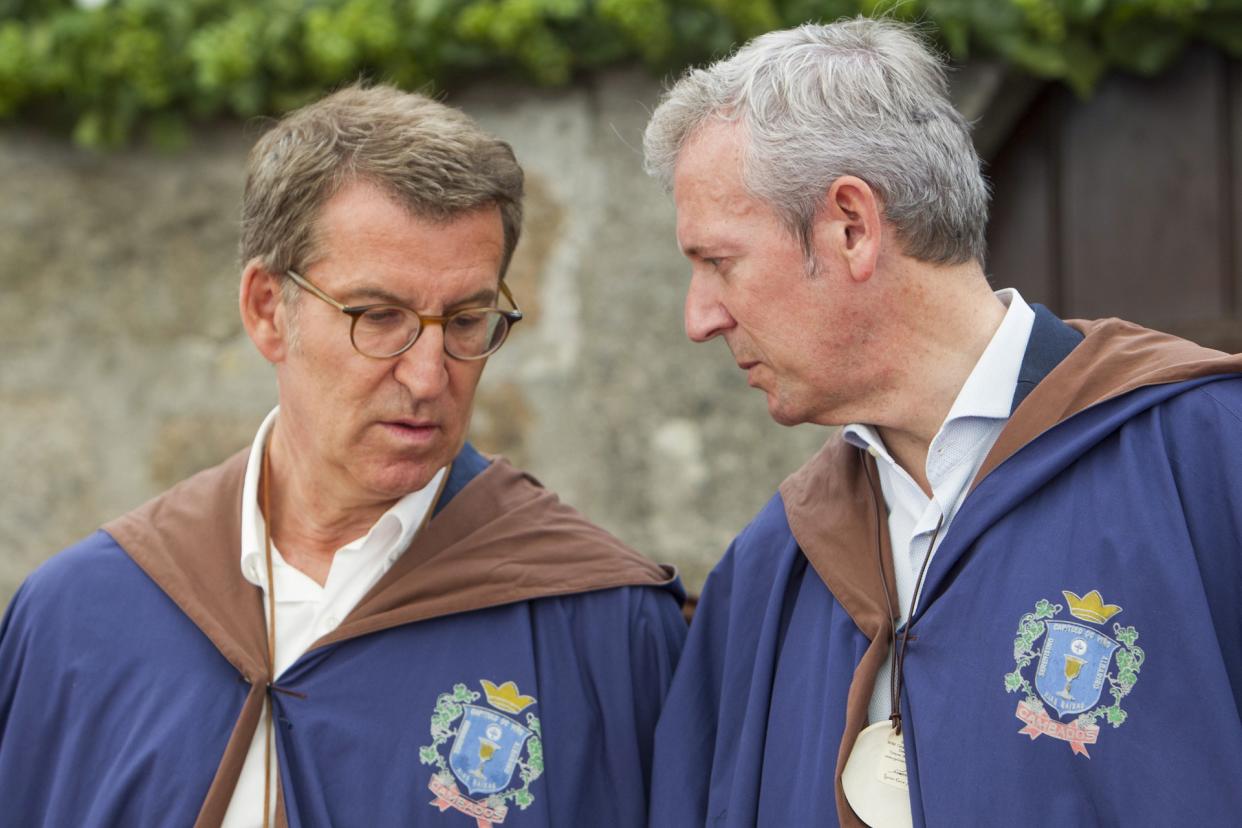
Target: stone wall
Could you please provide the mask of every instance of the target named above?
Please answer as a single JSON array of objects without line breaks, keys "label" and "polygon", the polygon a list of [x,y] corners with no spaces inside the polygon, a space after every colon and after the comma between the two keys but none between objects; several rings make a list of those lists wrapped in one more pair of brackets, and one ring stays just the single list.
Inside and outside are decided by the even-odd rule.
[{"label": "stone wall", "polygon": [[[63,138],[21,127],[0,131],[0,509],[0,606],[43,558],[180,479],[246,446],[275,399],[273,372],[252,348],[237,319],[237,213],[245,154],[259,127],[229,123],[198,132],[192,146],[176,155],[138,149],[100,156],[74,148]],[[747,387],[722,342],[693,346],[682,333],[681,304],[689,270],[675,248],[672,201],[641,172],[641,132],[660,87],[638,73],[617,73],[569,90],[542,93],[524,87],[469,90],[450,100],[512,143],[529,176],[528,222],[510,282],[529,316],[484,373],[471,433],[478,447],[512,457],[597,522],[655,559],[677,564],[695,591],[731,539],[771,495],[779,481],[822,443],[827,433],[814,427],[782,428],[769,421],[762,394]]]}]

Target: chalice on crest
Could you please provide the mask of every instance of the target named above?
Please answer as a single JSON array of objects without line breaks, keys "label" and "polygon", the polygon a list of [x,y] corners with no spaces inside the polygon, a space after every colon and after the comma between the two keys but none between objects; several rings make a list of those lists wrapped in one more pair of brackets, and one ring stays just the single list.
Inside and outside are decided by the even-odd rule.
[{"label": "chalice on crest", "polygon": [[1070,687],[1073,681],[1078,678],[1087,660],[1081,657],[1087,650],[1086,642],[1080,639],[1075,639],[1071,645],[1072,653],[1066,653],[1064,657],[1065,661],[1064,670],[1066,681],[1064,688],[1055,695],[1067,700],[1072,700],[1073,696],[1070,692]]}]

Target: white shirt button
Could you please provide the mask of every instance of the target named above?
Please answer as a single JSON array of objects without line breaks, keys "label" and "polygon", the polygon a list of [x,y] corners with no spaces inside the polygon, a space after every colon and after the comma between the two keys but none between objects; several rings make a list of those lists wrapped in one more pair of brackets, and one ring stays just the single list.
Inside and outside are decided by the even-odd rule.
[{"label": "white shirt button", "polygon": [[324,632],[330,632],[339,626],[340,620],[335,614],[329,614],[323,618],[321,625]]}]

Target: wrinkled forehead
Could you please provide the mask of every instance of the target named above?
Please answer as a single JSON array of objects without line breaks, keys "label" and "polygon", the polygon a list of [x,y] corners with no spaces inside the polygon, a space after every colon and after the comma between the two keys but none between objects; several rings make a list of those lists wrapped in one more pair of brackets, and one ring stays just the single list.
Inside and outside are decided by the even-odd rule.
[{"label": "wrinkled forehead", "polygon": [[364,185],[347,188],[328,201],[321,214],[319,256],[307,266],[308,275],[319,280],[324,290],[337,290],[356,299],[362,292],[374,299],[418,301],[421,308],[429,300],[447,300],[460,293],[472,295],[486,288],[494,293],[498,287],[504,248],[502,224],[498,208],[493,206],[440,218],[418,215],[377,188]]},{"label": "wrinkled forehead", "polygon": [[736,232],[738,226],[770,210],[751,193],[743,182],[743,138],[732,124],[712,123],[695,132],[684,146],[674,172],[673,195],[677,213],[677,235],[679,245],[688,255],[698,249],[709,247],[722,236]]},{"label": "wrinkled forehead", "polygon": [[673,190],[675,199],[679,190],[683,190],[689,186],[697,190],[708,189],[718,194],[742,185],[744,154],[746,139],[745,132],[737,123],[715,119],[708,119],[689,134],[681,147],[673,173]]}]

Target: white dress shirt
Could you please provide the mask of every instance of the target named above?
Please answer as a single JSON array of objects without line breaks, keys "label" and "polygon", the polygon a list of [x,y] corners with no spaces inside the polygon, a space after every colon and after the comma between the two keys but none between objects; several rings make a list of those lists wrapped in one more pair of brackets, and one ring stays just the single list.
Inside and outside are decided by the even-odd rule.
[{"label": "white dress shirt", "polygon": [[[930,444],[924,471],[933,493],[929,499],[907,471],[894,461],[874,427],[852,423],[843,429],[844,439],[875,456],[883,495],[888,511],[888,522],[898,602],[899,626],[906,622],[917,579],[926,558],[935,554],[930,545],[939,523],[941,528],[935,539],[938,548],[981,465],[1006,424],[1035,314],[1015,289],[998,290],[996,296],[1008,307],[1004,318],[958,394],[946,418]],[[877,677],[869,707],[869,719],[872,723],[887,719],[891,712],[890,683],[893,655],[892,651]]]},{"label": "white dress shirt", "polygon": [[[380,517],[367,534],[336,550],[324,586],[284,561],[276,547],[272,546],[273,579],[276,593],[276,654],[275,675],[279,677],[307,651],[316,640],[335,629],[408,547],[429,509],[447,469],[441,469],[426,487],[402,498]],[[270,413],[260,427],[251,448],[243,487],[240,565],[245,578],[264,592],[265,619],[268,606],[265,554],[265,523],[258,500],[264,446],[279,412],[279,406]],[[250,745],[238,783],[223,822],[223,828],[255,828],[263,825],[264,772],[263,761],[268,723],[266,709]],[[276,756],[272,752],[272,783],[276,781]],[[270,803],[274,814],[276,796],[274,787]]]}]

